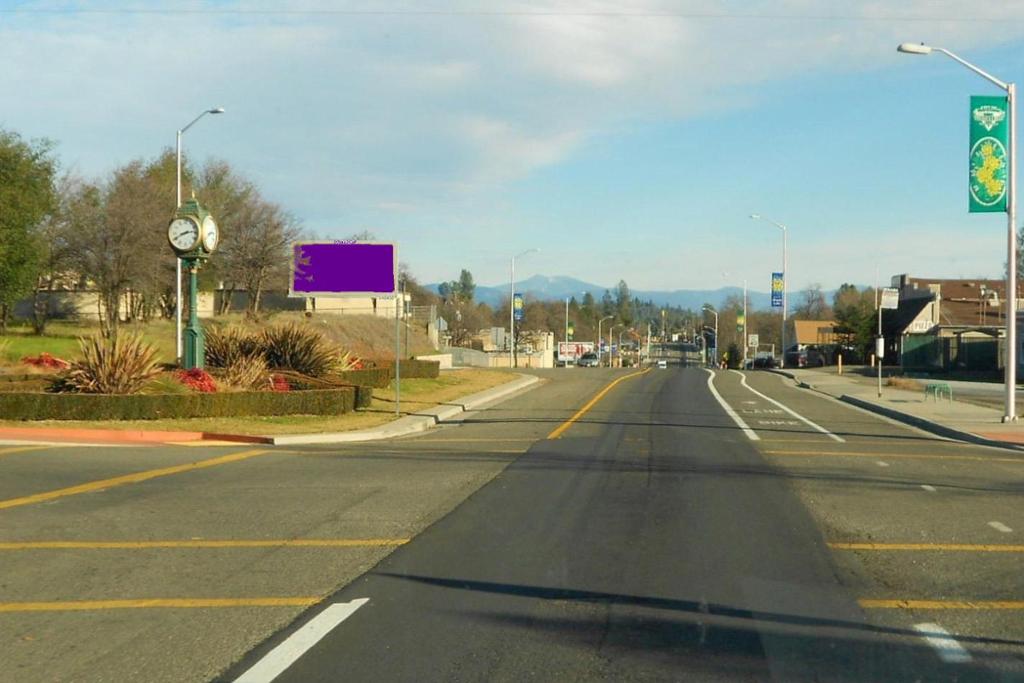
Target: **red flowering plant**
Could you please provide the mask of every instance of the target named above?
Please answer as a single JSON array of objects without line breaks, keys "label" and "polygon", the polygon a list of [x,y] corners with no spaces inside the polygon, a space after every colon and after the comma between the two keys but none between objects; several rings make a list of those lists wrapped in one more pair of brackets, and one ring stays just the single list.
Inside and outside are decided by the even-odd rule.
[{"label": "red flowering plant", "polygon": [[184,385],[194,391],[206,393],[213,393],[217,391],[217,387],[213,377],[202,369],[196,368],[188,370],[179,370],[176,374],[179,381]]},{"label": "red flowering plant", "polygon": [[271,391],[278,392],[287,392],[291,390],[291,388],[286,378],[278,373],[271,376]]},{"label": "red flowering plant", "polygon": [[68,361],[52,356],[50,353],[44,352],[36,356],[26,356],[20,359],[23,364],[30,365],[39,368],[58,370],[68,369],[71,365]]}]

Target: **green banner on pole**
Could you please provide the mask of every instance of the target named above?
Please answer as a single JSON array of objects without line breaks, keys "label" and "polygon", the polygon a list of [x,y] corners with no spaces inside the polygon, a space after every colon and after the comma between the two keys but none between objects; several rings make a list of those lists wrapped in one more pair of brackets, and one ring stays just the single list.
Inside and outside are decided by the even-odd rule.
[{"label": "green banner on pole", "polygon": [[743,334],[745,323],[745,318],[744,313],[741,311],[737,313],[737,318],[736,323],[737,333]]},{"label": "green banner on pole", "polygon": [[1008,148],[1008,131],[1009,127],[1007,98],[999,96],[971,96],[970,101],[970,133],[969,212],[1003,212],[1007,210]]}]

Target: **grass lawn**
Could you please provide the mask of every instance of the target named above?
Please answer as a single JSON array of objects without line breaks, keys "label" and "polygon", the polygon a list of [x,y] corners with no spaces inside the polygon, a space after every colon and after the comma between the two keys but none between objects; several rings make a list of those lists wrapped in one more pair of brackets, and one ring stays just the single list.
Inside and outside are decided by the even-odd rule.
[{"label": "grass lawn", "polygon": [[[394,386],[386,389],[374,389],[374,401],[369,409],[335,417],[302,415],[296,416],[119,421],[0,421],[0,427],[28,427],[165,431],[197,431],[226,434],[271,435],[341,432],[373,427],[396,419],[394,411]],[[508,371],[477,369],[443,371],[438,379],[413,379],[401,381],[401,410],[404,415],[511,381],[516,376]]]},{"label": "grass lawn", "polygon": [[[74,360],[80,356],[78,338],[85,336],[90,336],[99,332],[99,325],[87,325],[58,322],[48,324],[46,335],[36,336],[28,326],[18,326],[9,328],[8,334],[0,337],[0,364],[7,364],[22,368],[19,362],[22,357],[37,355],[44,352],[66,360]],[[156,321],[143,325],[123,325],[122,330],[136,332],[157,349],[158,360],[169,363],[174,362],[176,353],[173,321]]]}]

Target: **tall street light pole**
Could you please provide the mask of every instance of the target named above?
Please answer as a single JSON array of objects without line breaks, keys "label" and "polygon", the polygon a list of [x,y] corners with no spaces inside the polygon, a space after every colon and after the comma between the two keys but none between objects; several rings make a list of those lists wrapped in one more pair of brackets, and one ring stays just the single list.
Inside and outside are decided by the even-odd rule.
[{"label": "tall street light pole", "polygon": [[515,263],[516,259],[531,253],[539,252],[538,248],[530,248],[511,257],[510,270],[510,343],[509,351],[510,368],[517,367],[517,357],[515,351],[515,310],[514,305],[515,301],[514,297],[515,293]]},{"label": "tall street light pole", "polygon": [[[207,114],[221,114],[226,111],[221,107],[215,107],[202,112],[185,126],[177,131],[176,138],[176,208],[180,208],[182,201],[181,163],[182,151],[182,137],[186,131]],[[176,359],[180,365],[182,358],[182,308],[181,304],[182,298],[182,261],[180,257],[176,257],[176,291],[175,308],[176,332]]]},{"label": "tall street light pole", "polygon": [[756,220],[764,220],[781,229],[783,237],[783,251],[782,270],[783,274],[782,307],[781,344],[781,358],[780,367],[785,367],[786,341],[787,301],[787,283],[788,279],[787,258],[787,235],[788,231],[786,226],[771,219],[757,214],[752,214],[750,218]]},{"label": "tall street light pole", "polygon": [[1007,265],[1006,288],[1006,325],[1005,402],[1003,422],[1016,421],[1016,398],[1015,394],[1017,369],[1016,326],[1017,300],[1017,253],[1015,227],[1016,219],[1016,122],[1015,83],[1008,83],[1000,80],[948,50],[923,44],[903,43],[896,48],[901,53],[927,55],[933,52],[942,53],[1006,92],[1009,115],[1009,148],[1007,152],[1009,163],[1006,194],[1007,204]]},{"label": "tall street light pole", "polygon": [[714,316],[715,321],[714,326],[715,345],[714,347],[714,363],[717,367],[718,355],[718,312],[709,306],[704,306],[702,310],[704,311],[711,312]]}]

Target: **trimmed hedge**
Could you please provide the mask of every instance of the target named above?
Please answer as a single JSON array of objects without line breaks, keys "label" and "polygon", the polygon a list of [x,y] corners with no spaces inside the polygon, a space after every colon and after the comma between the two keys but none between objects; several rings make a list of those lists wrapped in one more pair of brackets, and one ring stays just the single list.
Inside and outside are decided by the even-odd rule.
[{"label": "trimmed hedge", "polygon": [[337,378],[344,382],[348,383],[376,388],[386,388],[393,378],[392,367],[375,367],[341,372],[331,376],[332,379]]},{"label": "trimmed hedge", "polygon": [[185,394],[139,394],[125,395],[30,393],[0,393],[0,419],[20,420],[137,420],[171,418],[225,417],[292,415],[337,415],[353,411],[359,401],[369,401],[359,393],[372,394],[368,391],[359,392],[359,387],[340,387],[334,389],[284,392],[191,393]]},{"label": "trimmed hedge", "polygon": [[[400,374],[403,379],[430,379],[437,378],[440,373],[440,363],[437,361],[431,361],[411,359],[402,359],[399,366]],[[393,371],[394,365],[394,360],[379,360],[375,362],[377,368],[386,368],[390,371]]]}]

